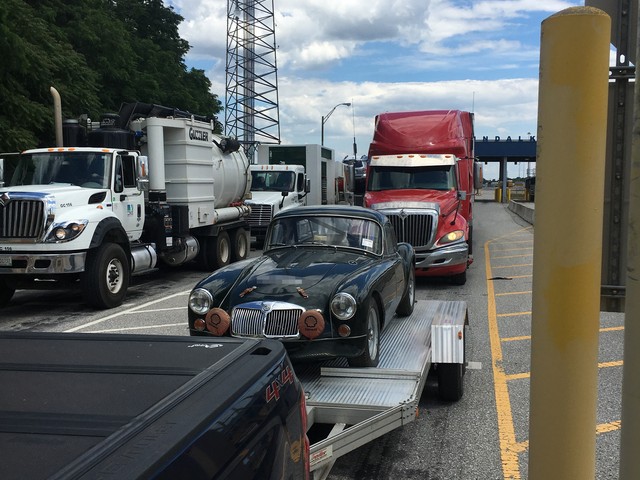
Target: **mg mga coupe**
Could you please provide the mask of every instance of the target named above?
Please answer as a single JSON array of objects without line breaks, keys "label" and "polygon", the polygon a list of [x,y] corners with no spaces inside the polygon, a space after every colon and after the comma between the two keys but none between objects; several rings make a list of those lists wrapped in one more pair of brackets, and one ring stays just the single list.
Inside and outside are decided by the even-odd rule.
[{"label": "mg mga coupe", "polygon": [[378,365],[380,350],[380,332],[395,314],[406,316],[412,313],[415,300],[415,253],[409,243],[397,243],[394,229],[386,216],[374,210],[350,206],[310,206],[281,211],[274,217],[267,231],[262,256],[235,263],[216,271],[196,285],[189,297],[189,328],[192,335],[274,338],[282,341],[292,359],[320,360],[344,356],[352,367],[369,367]]}]

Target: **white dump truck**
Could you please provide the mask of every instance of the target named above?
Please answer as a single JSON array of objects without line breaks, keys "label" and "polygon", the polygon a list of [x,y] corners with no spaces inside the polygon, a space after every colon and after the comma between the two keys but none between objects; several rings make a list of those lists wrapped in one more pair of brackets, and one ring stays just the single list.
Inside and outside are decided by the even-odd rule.
[{"label": "white dump truck", "polygon": [[10,301],[16,289],[45,287],[68,283],[82,287],[86,302],[98,308],[112,308],[123,303],[131,275],[146,273],[160,265],[177,266],[193,260],[208,271],[247,257],[250,243],[249,206],[244,202],[250,195],[249,162],[237,141],[214,134],[214,120],[158,105],[132,103],[121,106],[120,113],[104,115],[98,125],[88,119],[65,122],[56,147],[27,150],[18,154],[0,155],[0,306]]},{"label": "white dump truck", "polygon": [[251,233],[255,237],[257,245],[262,245],[267,228],[273,217],[279,211],[300,206],[307,204],[307,195],[310,190],[310,182],[307,178],[304,167],[299,165],[274,164],[276,165],[250,165],[252,178],[251,193],[253,199],[246,201],[251,207],[250,221]]}]

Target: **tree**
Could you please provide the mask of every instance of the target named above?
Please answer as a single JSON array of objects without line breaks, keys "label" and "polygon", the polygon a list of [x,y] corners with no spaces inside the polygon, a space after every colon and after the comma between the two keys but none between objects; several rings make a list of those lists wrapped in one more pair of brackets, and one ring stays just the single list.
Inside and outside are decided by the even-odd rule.
[{"label": "tree", "polygon": [[54,86],[61,92],[64,117],[76,117],[85,113],[96,120],[102,113],[117,112],[122,102],[140,101],[159,104],[203,115],[215,115],[223,109],[218,97],[210,92],[211,83],[202,70],[187,68],[184,58],[190,48],[188,42],[180,38],[178,28],[183,18],[170,7],[165,7],[161,0],[3,0],[0,4],[0,52],[12,52],[3,59],[0,74],[0,151],[12,151],[54,143],[52,103],[49,87]]}]

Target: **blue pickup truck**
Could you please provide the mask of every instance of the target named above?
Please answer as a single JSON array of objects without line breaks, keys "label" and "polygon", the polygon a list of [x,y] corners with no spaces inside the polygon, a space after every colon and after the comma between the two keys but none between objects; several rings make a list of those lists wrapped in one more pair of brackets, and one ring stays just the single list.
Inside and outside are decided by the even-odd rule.
[{"label": "blue pickup truck", "polygon": [[304,392],[281,343],[274,340],[128,335],[41,333],[1,333],[0,338],[0,449],[2,456],[0,475],[1,479],[191,479],[309,479],[309,446]]}]

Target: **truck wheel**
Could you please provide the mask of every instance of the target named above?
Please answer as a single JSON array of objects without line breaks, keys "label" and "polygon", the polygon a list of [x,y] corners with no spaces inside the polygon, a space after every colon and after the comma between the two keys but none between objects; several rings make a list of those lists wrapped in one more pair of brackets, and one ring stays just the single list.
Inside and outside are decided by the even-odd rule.
[{"label": "truck wheel", "polygon": [[365,350],[360,356],[352,358],[347,358],[348,362],[351,367],[373,367],[377,366],[379,361],[380,339],[380,317],[378,307],[376,301],[370,297],[367,318],[367,344]]},{"label": "truck wheel", "polygon": [[87,254],[87,262],[83,282],[84,293],[86,302],[94,307],[106,309],[121,305],[125,298],[129,282],[130,271],[127,256],[124,250],[120,245],[113,243],[105,243]]},{"label": "truck wheel", "polygon": [[232,232],[231,238],[232,248],[232,261],[238,261],[246,259],[249,253],[249,249],[250,249],[248,237],[246,230],[243,228],[238,228]]},{"label": "truck wheel", "polygon": [[411,269],[408,282],[407,290],[401,300],[397,308],[396,313],[401,316],[407,316],[411,315],[414,309],[415,299],[415,270],[412,265]]},{"label": "truck wheel", "polygon": [[7,305],[13,296],[15,292],[15,288],[10,285],[6,280],[0,278],[0,307]]},{"label": "truck wheel", "polygon": [[214,240],[214,249],[209,253],[214,263],[214,270],[225,266],[229,264],[231,260],[231,250],[230,237],[226,231],[221,231]]},{"label": "truck wheel", "polygon": [[463,391],[464,364],[455,363],[447,364],[437,364],[438,392],[439,396],[442,400],[449,401],[457,401],[462,398]]},{"label": "truck wheel", "polygon": [[465,271],[459,274],[451,276],[450,278],[451,284],[461,286],[466,284],[467,276],[467,272],[465,269]]}]

